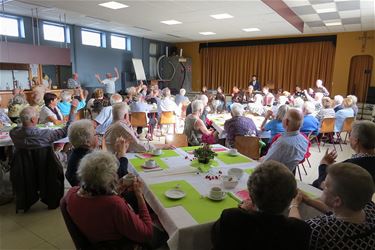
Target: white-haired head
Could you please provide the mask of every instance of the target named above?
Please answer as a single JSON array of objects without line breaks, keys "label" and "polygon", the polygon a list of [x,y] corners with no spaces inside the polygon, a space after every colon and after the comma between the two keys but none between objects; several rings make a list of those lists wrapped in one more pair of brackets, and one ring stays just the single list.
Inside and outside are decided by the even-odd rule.
[{"label": "white-haired head", "polygon": [[303,106],[303,111],[305,115],[310,114],[311,114],[315,111],[315,107],[314,103],[310,102],[311,101],[306,101]]},{"label": "white-haired head", "polygon": [[232,117],[238,116],[242,116],[244,113],[244,108],[241,104],[237,103],[235,103],[231,105],[231,113]]},{"label": "white-haired head", "polygon": [[127,104],[123,102],[119,103],[115,103],[112,107],[113,122],[119,121],[120,120],[124,120],[125,118],[125,116],[128,112],[129,108]]},{"label": "white-haired head", "polygon": [[83,189],[88,192],[92,195],[106,195],[114,193],[114,190],[117,184],[118,180],[117,172],[119,163],[115,155],[105,151],[93,151],[82,158],[79,165],[77,172],[79,178]]},{"label": "white-haired head", "polygon": [[24,126],[25,125],[35,122],[35,120],[38,121],[39,115],[37,111],[36,111],[34,107],[30,106],[29,106],[25,108],[20,112],[20,119]]},{"label": "white-haired head", "polygon": [[319,79],[317,80],[316,81],[316,87],[318,87],[318,88],[322,87],[323,83],[324,82],[320,79]]},{"label": "white-haired head", "polygon": [[179,92],[181,96],[184,96],[186,93],[186,91],[183,87],[182,90],[181,88]]},{"label": "white-haired head", "polygon": [[195,113],[202,113],[204,108],[204,104],[202,100],[196,100],[191,103],[192,112]]},{"label": "white-haired head", "polygon": [[335,106],[343,104],[342,103],[344,98],[342,97],[344,96],[339,95],[335,95],[334,98],[334,102]]},{"label": "white-haired head", "polygon": [[202,101],[204,106],[207,106],[208,101],[208,97],[206,95],[202,94],[203,95],[199,95],[198,100],[201,100]]},{"label": "white-haired head", "polygon": [[92,148],[96,146],[95,129],[91,120],[86,119],[82,119],[74,122],[69,126],[68,131],[68,137],[71,144],[76,148],[85,147]]},{"label": "white-haired head", "polygon": [[71,91],[67,90],[64,90],[62,91],[60,96],[62,101],[65,102],[71,102],[72,100],[72,95]]},{"label": "white-haired head", "polygon": [[358,100],[358,99],[355,95],[349,95],[346,97],[352,99],[353,103],[354,106],[357,102]]},{"label": "white-haired head", "polygon": [[122,96],[119,94],[116,93],[114,94],[110,97],[110,102],[112,106],[113,104],[122,102],[123,100]]}]

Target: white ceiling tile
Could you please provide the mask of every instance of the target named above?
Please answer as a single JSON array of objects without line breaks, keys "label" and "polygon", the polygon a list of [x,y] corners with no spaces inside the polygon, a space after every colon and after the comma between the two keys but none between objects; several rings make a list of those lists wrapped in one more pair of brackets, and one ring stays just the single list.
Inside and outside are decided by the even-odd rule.
[{"label": "white ceiling tile", "polygon": [[309,1],[307,0],[285,0],[284,2],[290,7],[297,7],[302,6],[311,5]]},{"label": "white ceiling tile", "polygon": [[310,14],[308,15],[301,15],[300,17],[303,21],[308,22],[317,21],[321,20],[321,19],[318,14]]},{"label": "white ceiling tile", "polygon": [[339,14],[340,18],[353,18],[360,17],[361,15],[361,11],[359,10],[351,10],[349,11],[340,11]]}]

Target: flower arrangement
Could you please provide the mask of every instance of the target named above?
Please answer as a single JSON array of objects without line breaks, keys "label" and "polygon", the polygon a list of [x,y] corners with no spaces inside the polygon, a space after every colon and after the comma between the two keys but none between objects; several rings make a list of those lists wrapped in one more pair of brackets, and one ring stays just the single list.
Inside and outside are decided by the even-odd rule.
[{"label": "flower arrangement", "polygon": [[209,144],[202,144],[204,145],[200,148],[194,150],[194,155],[198,160],[199,164],[200,163],[206,164],[217,155],[214,151],[212,151]]}]

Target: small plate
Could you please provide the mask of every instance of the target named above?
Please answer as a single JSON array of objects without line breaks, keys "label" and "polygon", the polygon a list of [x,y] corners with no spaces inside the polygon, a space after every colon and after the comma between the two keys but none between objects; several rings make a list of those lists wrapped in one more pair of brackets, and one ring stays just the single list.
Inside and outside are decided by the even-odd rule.
[{"label": "small plate", "polygon": [[179,189],[172,189],[168,190],[164,193],[166,197],[167,197],[171,199],[180,199],[184,197],[185,197],[186,193],[183,191]]},{"label": "small plate", "polygon": [[144,169],[151,169],[160,168],[160,166],[159,165],[155,165],[152,167],[146,166],[144,165],[140,166]]},{"label": "small plate", "polygon": [[151,152],[150,154],[154,156],[159,156],[163,154],[163,152],[159,153],[157,153]]},{"label": "small plate", "polygon": [[228,194],[225,194],[221,197],[213,197],[210,195],[206,196],[210,199],[216,201],[220,201],[225,199],[227,195]]}]

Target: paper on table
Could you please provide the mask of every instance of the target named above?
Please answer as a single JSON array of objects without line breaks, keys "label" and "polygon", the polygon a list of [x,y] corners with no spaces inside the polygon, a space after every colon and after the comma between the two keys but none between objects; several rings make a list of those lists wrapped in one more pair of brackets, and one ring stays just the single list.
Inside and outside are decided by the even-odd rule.
[{"label": "paper on table", "polygon": [[[181,180],[168,182],[153,184],[149,185],[150,190],[157,196],[159,200],[163,205],[165,207],[183,206],[190,215],[200,224],[214,221],[218,219],[222,211],[227,208],[237,207],[237,202],[232,198],[230,196],[221,201],[213,201],[203,196],[197,191],[187,181]],[[186,193],[185,197],[179,200],[172,200],[166,197],[164,194],[167,190],[172,189],[177,187]]]}]

